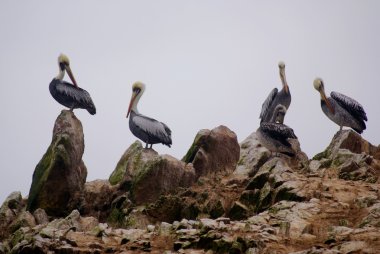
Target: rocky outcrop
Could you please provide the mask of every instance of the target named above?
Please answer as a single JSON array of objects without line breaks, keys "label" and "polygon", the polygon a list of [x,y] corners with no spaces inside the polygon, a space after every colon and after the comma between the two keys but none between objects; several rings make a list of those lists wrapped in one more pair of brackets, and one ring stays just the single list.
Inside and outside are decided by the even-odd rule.
[{"label": "rocky outcrop", "polygon": [[2,205],[1,204],[0,213],[0,239],[1,239],[9,233],[9,227],[11,223],[15,220],[19,212],[21,211],[22,207],[22,197],[20,192],[12,192],[6,199]]},{"label": "rocky outcrop", "polygon": [[193,143],[187,153],[182,160],[186,163],[192,163],[198,177],[210,174],[229,174],[235,170],[239,158],[240,148],[237,139],[236,134],[226,127],[224,126],[220,126],[211,130],[204,129],[198,132]]},{"label": "rocky outcrop", "polygon": [[57,119],[54,126],[52,142],[47,151],[38,164],[35,169],[28,199],[27,209],[32,212],[38,208],[44,209],[49,215],[58,216],[62,216],[66,215],[79,206],[81,199],[81,194],[83,190],[87,174],[87,170],[82,160],[82,156],[84,151],[84,137],[81,122],[75,116],[73,112],[67,110],[63,110]]},{"label": "rocky outcrop", "polygon": [[233,174],[238,175],[246,176],[244,175],[254,176],[262,165],[266,162],[271,158],[276,157],[281,157],[282,160],[286,162],[286,164],[292,167],[298,169],[302,168],[308,164],[308,158],[306,154],[301,150],[299,141],[294,139],[289,141],[292,145],[293,150],[296,152],[296,156],[292,157],[285,155],[279,154],[275,156],[265,147],[261,144],[255,132],[254,132],[246,138],[241,144],[240,157],[237,168]]},{"label": "rocky outcrop", "polygon": [[322,177],[329,175],[329,176],[333,175],[342,179],[358,181],[359,180],[365,181],[371,183],[375,183],[379,181],[380,171],[380,148],[372,145],[358,134],[351,130],[343,130],[345,131],[340,131],[334,136],[332,141],[326,150],[316,155],[310,163],[310,171]]},{"label": "rocky outcrop", "polygon": [[85,183],[83,194],[83,199],[79,210],[83,215],[88,216],[92,216],[97,218],[103,222],[107,219],[110,213],[112,208],[111,204],[116,198],[124,194],[124,192],[119,185],[112,186],[107,180],[95,180],[90,182]]},{"label": "rocky outcrop", "polygon": [[[229,159],[218,157],[219,153],[228,156],[222,142],[217,142],[220,133],[230,133],[227,129],[216,131],[202,131],[182,162],[168,155],[159,155],[151,149],[143,149],[139,142],[134,143],[123,155],[109,181],[97,180],[85,184],[79,210],[73,210],[67,217],[55,218],[47,215],[43,209],[37,209],[32,213],[25,210],[25,202],[19,193],[12,193],[0,209],[0,225],[4,231],[0,249],[0,253],[143,253],[246,253],[250,254],[289,253],[299,254],[314,253],[377,253],[380,248],[380,206],[378,177],[379,171],[378,147],[373,146],[352,131],[339,132],[326,150],[313,158],[309,163],[295,141],[294,147],[299,149],[295,158],[272,154],[258,142],[254,133],[241,143],[240,161],[235,160],[236,151],[232,141],[225,144],[234,151]],[[233,157],[236,168],[232,173]]]},{"label": "rocky outcrop", "polygon": [[131,198],[136,205],[153,202],[157,200],[160,195],[170,193],[181,187],[190,187],[196,180],[194,169],[191,165],[186,165],[184,162],[180,161],[169,155],[158,155],[158,153],[151,149],[142,148],[141,141],[137,141],[131,145],[123,155],[109,179],[111,184],[118,184],[124,186],[126,190],[130,192]]}]

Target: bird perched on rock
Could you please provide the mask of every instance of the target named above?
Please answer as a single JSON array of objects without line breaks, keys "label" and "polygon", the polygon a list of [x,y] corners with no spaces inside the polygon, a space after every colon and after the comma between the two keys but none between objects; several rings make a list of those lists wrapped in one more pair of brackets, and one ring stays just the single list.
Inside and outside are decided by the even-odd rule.
[{"label": "bird perched on rock", "polygon": [[278,67],[279,65],[279,72],[283,87],[279,93],[277,88],[274,88],[270,93],[262,105],[262,109],[260,114],[261,122],[269,122],[277,105],[281,104],[282,105],[286,108],[286,111],[289,107],[291,102],[291,96],[288,84],[287,83],[285,73],[285,63],[283,62],[279,62]]},{"label": "bird perched on rock", "polygon": [[130,113],[129,123],[129,127],[132,133],[138,138],[145,142],[147,149],[149,144],[151,149],[153,144],[161,143],[170,147],[172,143],[171,135],[171,131],[167,125],[163,123],[149,117],[143,115],[139,113],[137,109],[137,105],[139,101],[145,90],[145,84],[141,82],[135,82],[132,87],[132,95],[129,106],[127,114],[127,119]]},{"label": "bird perched on rock", "polygon": [[330,92],[331,97],[326,97],[324,87],[324,83],[321,78],[316,78],[313,84],[315,89],[320,93],[321,99],[321,106],[322,110],[328,118],[340,126],[340,132],[344,126],[349,127],[353,129],[360,134],[366,129],[366,125],[367,117],[362,105],[355,100],[347,96],[337,92]]},{"label": "bird perched on rock", "polygon": [[[96,109],[94,104],[91,98],[89,93],[85,90],[79,87],[78,86],[70,68],[70,63],[69,59],[66,55],[62,54],[58,58],[59,70],[59,74],[51,82],[49,86],[50,93],[56,101],[63,105],[67,107],[72,111],[77,108],[85,109],[92,115],[96,114]],[[73,84],[70,83],[63,80],[66,70]]]},{"label": "bird perched on rock", "polygon": [[283,124],[286,111],[286,107],[280,104],[274,108],[272,117],[269,122],[264,122],[260,123],[260,126],[256,132],[258,139],[262,145],[272,152],[285,154],[289,156],[294,156],[295,152],[292,147],[291,143],[289,143],[288,139],[298,139],[294,133],[293,129]]}]

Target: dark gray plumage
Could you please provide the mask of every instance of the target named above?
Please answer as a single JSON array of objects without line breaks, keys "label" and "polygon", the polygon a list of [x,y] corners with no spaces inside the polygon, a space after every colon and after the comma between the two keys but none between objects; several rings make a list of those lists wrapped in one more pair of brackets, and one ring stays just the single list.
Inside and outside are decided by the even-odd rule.
[{"label": "dark gray plumage", "polygon": [[281,105],[277,105],[274,111],[270,122],[262,122],[256,133],[259,140],[262,145],[272,152],[279,153],[283,153],[290,156],[294,156],[295,152],[292,147],[291,143],[289,143],[288,139],[298,139],[294,133],[293,129],[283,124],[284,119],[286,112],[285,106]]},{"label": "dark gray plumage", "polygon": [[283,86],[283,88],[279,92],[277,88],[275,88],[271,91],[266,99],[262,105],[262,109],[260,115],[261,122],[269,122],[277,105],[281,104],[282,105],[287,109],[289,108],[291,101],[291,96],[289,88],[287,84],[285,73],[285,64],[282,62],[279,63],[280,76]]},{"label": "dark gray plumage", "polygon": [[[59,63],[59,69],[60,71],[57,77],[52,80],[49,86],[50,93],[56,101],[63,105],[67,107],[72,111],[73,109],[80,108],[85,109],[92,115],[96,114],[96,108],[93,102],[89,93],[85,90],[77,86],[76,82],[70,68],[69,61],[66,55],[61,54],[58,59]],[[62,80],[66,70],[73,83],[72,84]]]},{"label": "dark gray plumage", "polygon": [[343,126],[349,127],[353,129],[360,134],[366,129],[366,125],[365,121],[368,120],[365,112],[361,104],[355,100],[347,96],[337,92],[331,92],[331,97],[327,98],[324,89],[324,85],[321,79],[317,78],[314,82],[314,86],[316,90],[320,92],[321,98],[321,106],[322,110],[328,118],[340,126],[340,130],[342,130]]},{"label": "dark gray plumage", "polygon": [[127,118],[130,113],[129,126],[132,133],[138,138],[145,142],[147,149],[149,144],[151,149],[153,144],[161,143],[170,147],[172,143],[171,135],[171,131],[167,125],[163,123],[149,117],[143,115],[138,112],[137,107],[138,102],[142,95],[145,90],[145,85],[140,82],[135,82],[132,89],[133,91],[131,100],[127,115]]}]

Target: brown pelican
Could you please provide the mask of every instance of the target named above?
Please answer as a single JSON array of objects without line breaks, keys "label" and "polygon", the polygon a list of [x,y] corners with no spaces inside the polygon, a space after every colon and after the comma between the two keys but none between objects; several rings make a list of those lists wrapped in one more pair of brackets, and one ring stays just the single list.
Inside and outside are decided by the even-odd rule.
[{"label": "brown pelican", "polygon": [[366,129],[365,121],[368,120],[365,112],[361,104],[349,97],[344,95],[337,92],[331,92],[330,95],[332,96],[327,98],[325,93],[323,80],[317,77],[314,81],[314,88],[320,93],[321,97],[321,106],[322,110],[328,118],[340,126],[340,132],[344,126],[349,127],[355,130],[356,132],[361,133]]},{"label": "brown pelican", "polygon": [[171,136],[171,131],[167,125],[154,119],[150,118],[139,113],[137,109],[137,105],[141,97],[145,90],[145,85],[141,82],[135,82],[132,87],[132,95],[128,110],[127,119],[130,113],[129,123],[129,127],[132,133],[138,138],[145,142],[147,149],[149,144],[151,149],[153,144],[161,143],[170,147],[172,143]]},{"label": "brown pelican", "polygon": [[[63,105],[67,107],[72,111],[76,108],[80,108],[85,109],[92,115],[96,114],[96,109],[94,104],[91,98],[89,93],[85,90],[79,87],[78,86],[70,68],[70,64],[69,60],[67,56],[62,53],[58,58],[59,70],[59,74],[51,82],[49,86],[50,93],[56,101]],[[73,83],[72,84],[62,80],[65,74],[66,70],[68,74]]]},{"label": "brown pelican", "polygon": [[286,80],[285,71],[285,63],[283,62],[279,62],[278,67],[279,65],[279,72],[283,87],[279,93],[277,88],[274,88],[270,93],[267,98],[262,105],[262,109],[260,114],[261,122],[269,122],[277,105],[282,104],[287,109],[289,108],[291,101],[291,96],[288,85]]},{"label": "brown pelican", "polygon": [[264,122],[260,123],[260,126],[256,132],[258,139],[262,145],[272,152],[279,153],[283,153],[289,156],[294,156],[296,152],[292,149],[292,145],[288,141],[288,139],[298,139],[294,133],[293,129],[283,124],[284,119],[286,112],[286,107],[280,104],[275,108],[270,122]]}]

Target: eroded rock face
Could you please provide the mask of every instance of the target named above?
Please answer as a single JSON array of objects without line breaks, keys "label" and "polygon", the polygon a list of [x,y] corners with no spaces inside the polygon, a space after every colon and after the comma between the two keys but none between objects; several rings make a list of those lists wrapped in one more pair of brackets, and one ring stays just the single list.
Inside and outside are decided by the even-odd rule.
[{"label": "eroded rock face", "polygon": [[198,132],[191,147],[182,160],[187,163],[192,163],[194,167],[197,177],[211,174],[227,174],[233,172],[235,169],[239,159],[240,149],[237,139],[236,134],[226,127],[224,126],[220,126],[210,131],[205,129]]},{"label": "eroded rock face", "polygon": [[[282,156],[274,156],[257,144],[254,133],[242,143],[241,156],[237,169],[232,173],[227,170],[211,172],[204,170],[205,174],[198,177],[191,163],[187,164],[167,155],[162,156],[150,149],[143,149],[137,142],[130,147],[118,164],[113,185],[105,180],[97,180],[86,184],[81,209],[72,211],[68,216],[60,218],[48,217],[42,209],[37,209],[32,215],[24,209],[23,201],[18,193],[11,195],[7,203],[2,206],[0,216],[5,209],[11,213],[7,229],[12,228],[0,244],[0,253],[129,253],[248,253],[252,254],[287,253],[377,253],[380,248],[380,217],[379,184],[373,180],[379,171],[376,167],[379,163],[376,147],[366,145],[366,141],[346,131],[347,135],[337,135],[335,150],[331,149],[314,158],[308,166],[298,157],[294,159]],[[194,146],[192,156],[194,161],[201,146]]]},{"label": "eroded rock face", "polygon": [[276,157],[281,157],[282,160],[286,162],[286,164],[294,168],[300,168],[305,167],[308,163],[308,158],[306,154],[301,150],[299,141],[294,139],[288,141],[292,144],[292,149],[296,152],[296,156],[291,157],[284,155],[274,155],[266,148],[261,144],[255,132],[254,132],[246,138],[241,144],[240,157],[239,162],[234,174],[239,175],[245,175],[254,176],[263,164],[267,162],[270,159]]},{"label": "eroded rock face", "polygon": [[118,185],[114,186],[110,184],[108,180],[96,180],[89,182],[85,183],[83,194],[83,201],[81,204],[81,208],[80,210],[83,215],[96,217],[101,221],[105,221],[109,214],[111,210],[111,205],[114,199],[124,193],[122,190],[120,190]]},{"label": "eroded rock face", "polygon": [[109,179],[111,184],[119,184],[119,188],[129,191],[131,200],[137,205],[156,201],[161,194],[168,194],[174,191],[180,187],[189,187],[196,181],[196,177],[194,169],[191,164],[186,165],[185,163],[169,155],[158,155],[158,153],[152,149],[147,149],[143,148],[140,141],[136,141],[126,150]]},{"label": "eroded rock face", "polygon": [[380,148],[374,146],[364,139],[358,134],[351,130],[344,130],[336,133],[326,150],[316,155],[310,163],[310,170],[315,173],[321,176],[332,175],[346,180],[363,181],[371,183],[375,183],[379,181],[380,171]]},{"label": "eroded rock face", "polygon": [[82,160],[82,156],[84,151],[84,138],[82,124],[76,117],[73,112],[67,110],[63,110],[57,119],[54,126],[52,142],[47,151],[36,167],[33,175],[33,179],[29,194],[27,209],[32,212],[38,208],[44,209],[49,215],[58,216],[62,216],[67,214],[79,205],[87,174],[87,170]]},{"label": "eroded rock face", "polygon": [[[164,155],[160,156],[156,156],[154,159],[147,162],[137,171],[132,180],[131,193],[132,200],[137,204],[149,203],[155,201],[160,195],[172,192],[179,187],[183,187],[185,188],[191,186],[196,180],[194,169],[191,165],[186,165],[184,162],[180,161],[169,155]],[[144,150],[141,157],[144,157],[145,152]]]},{"label": "eroded rock face", "polygon": [[17,191],[13,192],[9,195],[1,206],[0,211],[0,239],[2,239],[8,232],[8,228],[11,223],[15,220],[17,216],[20,212],[22,208],[22,203],[21,205],[22,199],[21,192]]}]

